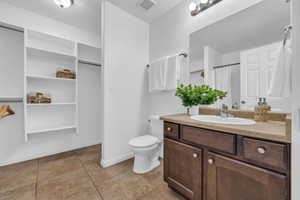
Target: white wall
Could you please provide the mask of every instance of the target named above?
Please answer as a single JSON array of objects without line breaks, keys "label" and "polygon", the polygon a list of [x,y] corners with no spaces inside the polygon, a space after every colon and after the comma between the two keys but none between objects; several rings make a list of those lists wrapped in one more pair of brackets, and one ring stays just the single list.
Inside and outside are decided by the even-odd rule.
[{"label": "white wall", "polygon": [[[6,59],[0,59],[0,98],[5,96],[10,97],[18,97],[22,96],[23,92],[23,84],[24,70],[21,68],[24,62],[24,50],[23,46],[24,42],[24,35],[23,33],[10,30],[4,28],[0,28],[0,53],[1,57]],[[9,91],[7,88],[8,84],[10,87]]]},{"label": "white wall", "polygon": [[149,62],[148,56],[149,54],[149,25],[137,18],[131,15],[108,2],[105,3],[104,42],[104,129],[103,152],[101,164],[106,167],[133,156],[128,145],[129,140],[136,136],[147,133],[148,124],[147,122],[148,114],[147,81],[146,74],[147,76],[146,66]]},{"label": "white wall", "polygon": [[299,65],[300,61],[300,1],[291,1],[292,7],[292,19],[293,29],[292,33],[293,43],[293,81],[293,116],[292,145],[292,200],[296,200],[300,199],[300,193],[299,189],[300,185],[300,91],[300,69]]},{"label": "white wall", "polygon": [[78,64],[78,101],[79,117],[79,133],[84,135],[83,141],[86,140],[92,143],[101,143],[102,139],[101,129],[103,125],[99,122],[103,121],[102,116],[102,112],[101,105],[103,98],[101,91],[101,68],[97,66],[84,64]]},{"label": "white wall", "polygon": [[[245,0],[241,1],[233,0],[226,0],[209,9],[195,17],[191,17],[188,7],[191,0],[184,1],[166,14],[150,24],[150,62],[164,56],[171,55],[184,51],[189,52],[189,34],[195,31],[205,27],[219,20],[236,13],[262,1],[263,0]],[[179,101],[174,95],[174,92],[166,92],[158,94],[151,94],[151,100],[150,104],[151,114],[159,114],[170,113],[183,112],[184,110]],[[167,107],[165,102],[167,102]]]},{"label": "white wall", "polygon": [[[16,115],[13,116],[0,121],[0,166],[44,156],[57,153],[71,150],[100,143],[101,141],[101,132],[95,132],[81,131],[78,135],[66,133],[53,133],[31,136],[28,142],[25,142],[24,131],[23,104],[19,103],[9,103],[16,112]],[[100,46],[100,37],[93,33],[90,33],[57,21],[33,13],[22,9],[16,8],[4,3],[0,3],[0,22],[28,28],[42,32],[47,33],[94,46]],[[23,70],[23,66],[20,64],[20,70]]]}]

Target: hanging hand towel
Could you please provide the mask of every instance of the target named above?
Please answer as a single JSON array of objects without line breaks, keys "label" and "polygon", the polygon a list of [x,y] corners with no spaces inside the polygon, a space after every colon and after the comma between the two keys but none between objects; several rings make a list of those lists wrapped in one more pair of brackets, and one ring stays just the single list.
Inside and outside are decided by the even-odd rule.
[{"label": "hanging hand towel", "polygon": [[167,58],[166,58],[155,61],[151,65],[150,63],[149,74],[149,92],[161,91],[165,90],[166,86],[166,82],[165,77],[166,72]]},{"label": "hanging hand towel", "polygon": [[231,76],[232,70],[232,68],[230,67],[223,67],[225,68],[220,68],[215,70],[215,86],[217,90],[219,90],[227,92],[227,96],[222,100],[218,102],[217,101],[217,105],[227,104],[230,108],[232,104],[231,89],[232,88],[231,84],[232,74]]},{"label": "hanging hand towel", "polygon": [[177,56],[177,77],[178,85],[182,84],[186,85],[190,83],[190,70],[187,57],[182,56]]},{"label": "hanging hand towel", "polygon": [[175,90],[177,88],[178,84],[178,78],[181,78],[179,77],[178,76],[178,66],[177,57],[179,56],[171,56],[167,58],[167,66],[165,75],[166,85],[166,90]]},{"label": "hanging hand towel", "polygon": [[290,42],[287,42],[286,45],[282,46],[280,51],[278,63],[275,70],[275,73],[271,81],[271,85],[269,91],[268,90],[268,95],[272,97],[289,97],[291,94],[291,86],[292,88],[291,79],[291,63],[292,51],[290,47]]},{"label": "hanging hand towel", "polygon": [[186,61],[187,59],[182,56],[174,55],[176,56],[172,56],[168,57],[168,59],[165,77],[166,81],[166,90],[174,90],[181,84],[188,84],[189,70],[186,63]]}]

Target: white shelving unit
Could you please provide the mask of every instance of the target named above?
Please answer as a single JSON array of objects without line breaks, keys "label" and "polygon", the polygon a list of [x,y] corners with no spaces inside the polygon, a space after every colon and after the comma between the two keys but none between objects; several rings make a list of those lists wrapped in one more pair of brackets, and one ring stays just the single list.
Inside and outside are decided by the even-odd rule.
[{"label": "white shelving unit", "polygon": [[27,104],[27,106],[38,107],[42,107],[57,106],[73,106],[77,104],[75,103],[51,103],[49,104]]},{"label": "white shelving unit", "polygon": [[62,126],[60,127],[55,128],[43,129],[34,130],[29,130],[27,134],[30,135],[44,133],[54,132],[68,130],[75,130],[78,128],[75,126]]},{"label": "white shelving unit", "polygon": [[59,78],[48,76],[31,75],[30,75],[27,75],[27,79],[35,79],[46,80],[61,81],[76,82],[76,81],[75,79]]},{"label": "white shelving unit", "polygon": [[[24,106],[25,134],[25,140],[28,141],[29,137],[37,134],[54,133],[60,132],[63,133],[78,133],[79,126],[78,103],[78,67],[79,63],[101,67],[101,49],[61,38],[30,30],[24,30],[24,98],[23,96]],[[27,95],[33,92],[40,92],[48,94],[51,96],[52,103],[48,104],[31,104],[27,102]],[[77,79],[56,78],[56,72],[60,69],[69,69],[76,72]]]},{"label": "white shelving unit", "polygon": [[[60,131],[70,131],[70,133],[78,133],[78,83],[77,79],[56,78],[56,72],[60,69],[69,69],[73,71],[77,74],[78,70],[77,43],[68,40],[45,34],[30,30],[25,30],[24,55],[25,56],[24,91],[25,137],[26,142],[29,135],[48,133]],[[52,104],[28,104],[26,95],[33,92],[40,92],[50,94],[52,100]]]}]

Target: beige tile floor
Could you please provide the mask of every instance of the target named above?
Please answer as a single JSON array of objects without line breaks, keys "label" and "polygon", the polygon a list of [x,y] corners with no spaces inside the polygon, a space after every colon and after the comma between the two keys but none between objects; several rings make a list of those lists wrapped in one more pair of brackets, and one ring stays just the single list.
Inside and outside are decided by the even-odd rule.
[{"label": "beige tile floor", "polygon": [[3,167],[0,167],[0,200],[183,200],[183,198],[171,190],[167,186],[163,181],[162,167],[158,168],[147,174],[143,175],[137,175],[132,172],[133,161],[129,160],[108,168],[101,168],[99,164],[100,156],[100,146],[98,145],[82,149],[17,164]]}]

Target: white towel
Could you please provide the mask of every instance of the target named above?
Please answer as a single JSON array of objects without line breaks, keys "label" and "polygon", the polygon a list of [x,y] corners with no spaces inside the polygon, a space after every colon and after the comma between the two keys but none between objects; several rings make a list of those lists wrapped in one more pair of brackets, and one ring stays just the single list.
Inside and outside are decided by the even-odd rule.
[{"label": "white towel", "polygon": [[171,57],[167,57],[167,66],[165,75],[166,85],[165,89],[168,91],[171,90],[175,90],[177,88],[178,84],[178,79],[180,79],[181,78],[177,76],[180,76],[179,66],[177,58],[179,56],[169,56]]},{"label": "white towel", "polygon": [[228,105],[230,108],[232,104],[231,89],[231,82],[232,74],[231,76],[232,71],[232,67],[223,67],[225,68],[220,68],[215,70],[215,87],[218,91],[219,90],[227,92],[227,96],[222,100],[216,103],[221,105],[224,104]]},{"label": "white towel", "polygon": [[291,73],[292,73],[291,65],[292,51],[290,46],[291,42],[287,42],[286,45],[283,45],[280,51],[278,63],[275,70],[275,73],[271,81],[270,90],[269,88],[268,95],[271,97],[290,97],[291,93],[292,83],[292,77]]},{"label": "white towel", "polygon": [[188,59],[183,56],[177,56],[177,77],[178,85],[182,84],[186,85],[190,83],[190,70],[188,62]]},{"label": "white towel", "polygon": [[165,77],[166,81],[166,87],[165,89],[169,91],[170,90],[174,90],[181,84],[187,84],[189,81],[189,71],[186,60],[188,60],[182,56],[175,55],[173,56],[168,57],[168,59]]},{"label": "white towel", "polygon": [[163,59],[158,60],[150,64],[149,73],[149,92],[161,91],[165,90],[166,86],[166,81],[165,77],[167,64],[167,58],[163,58]]}]

